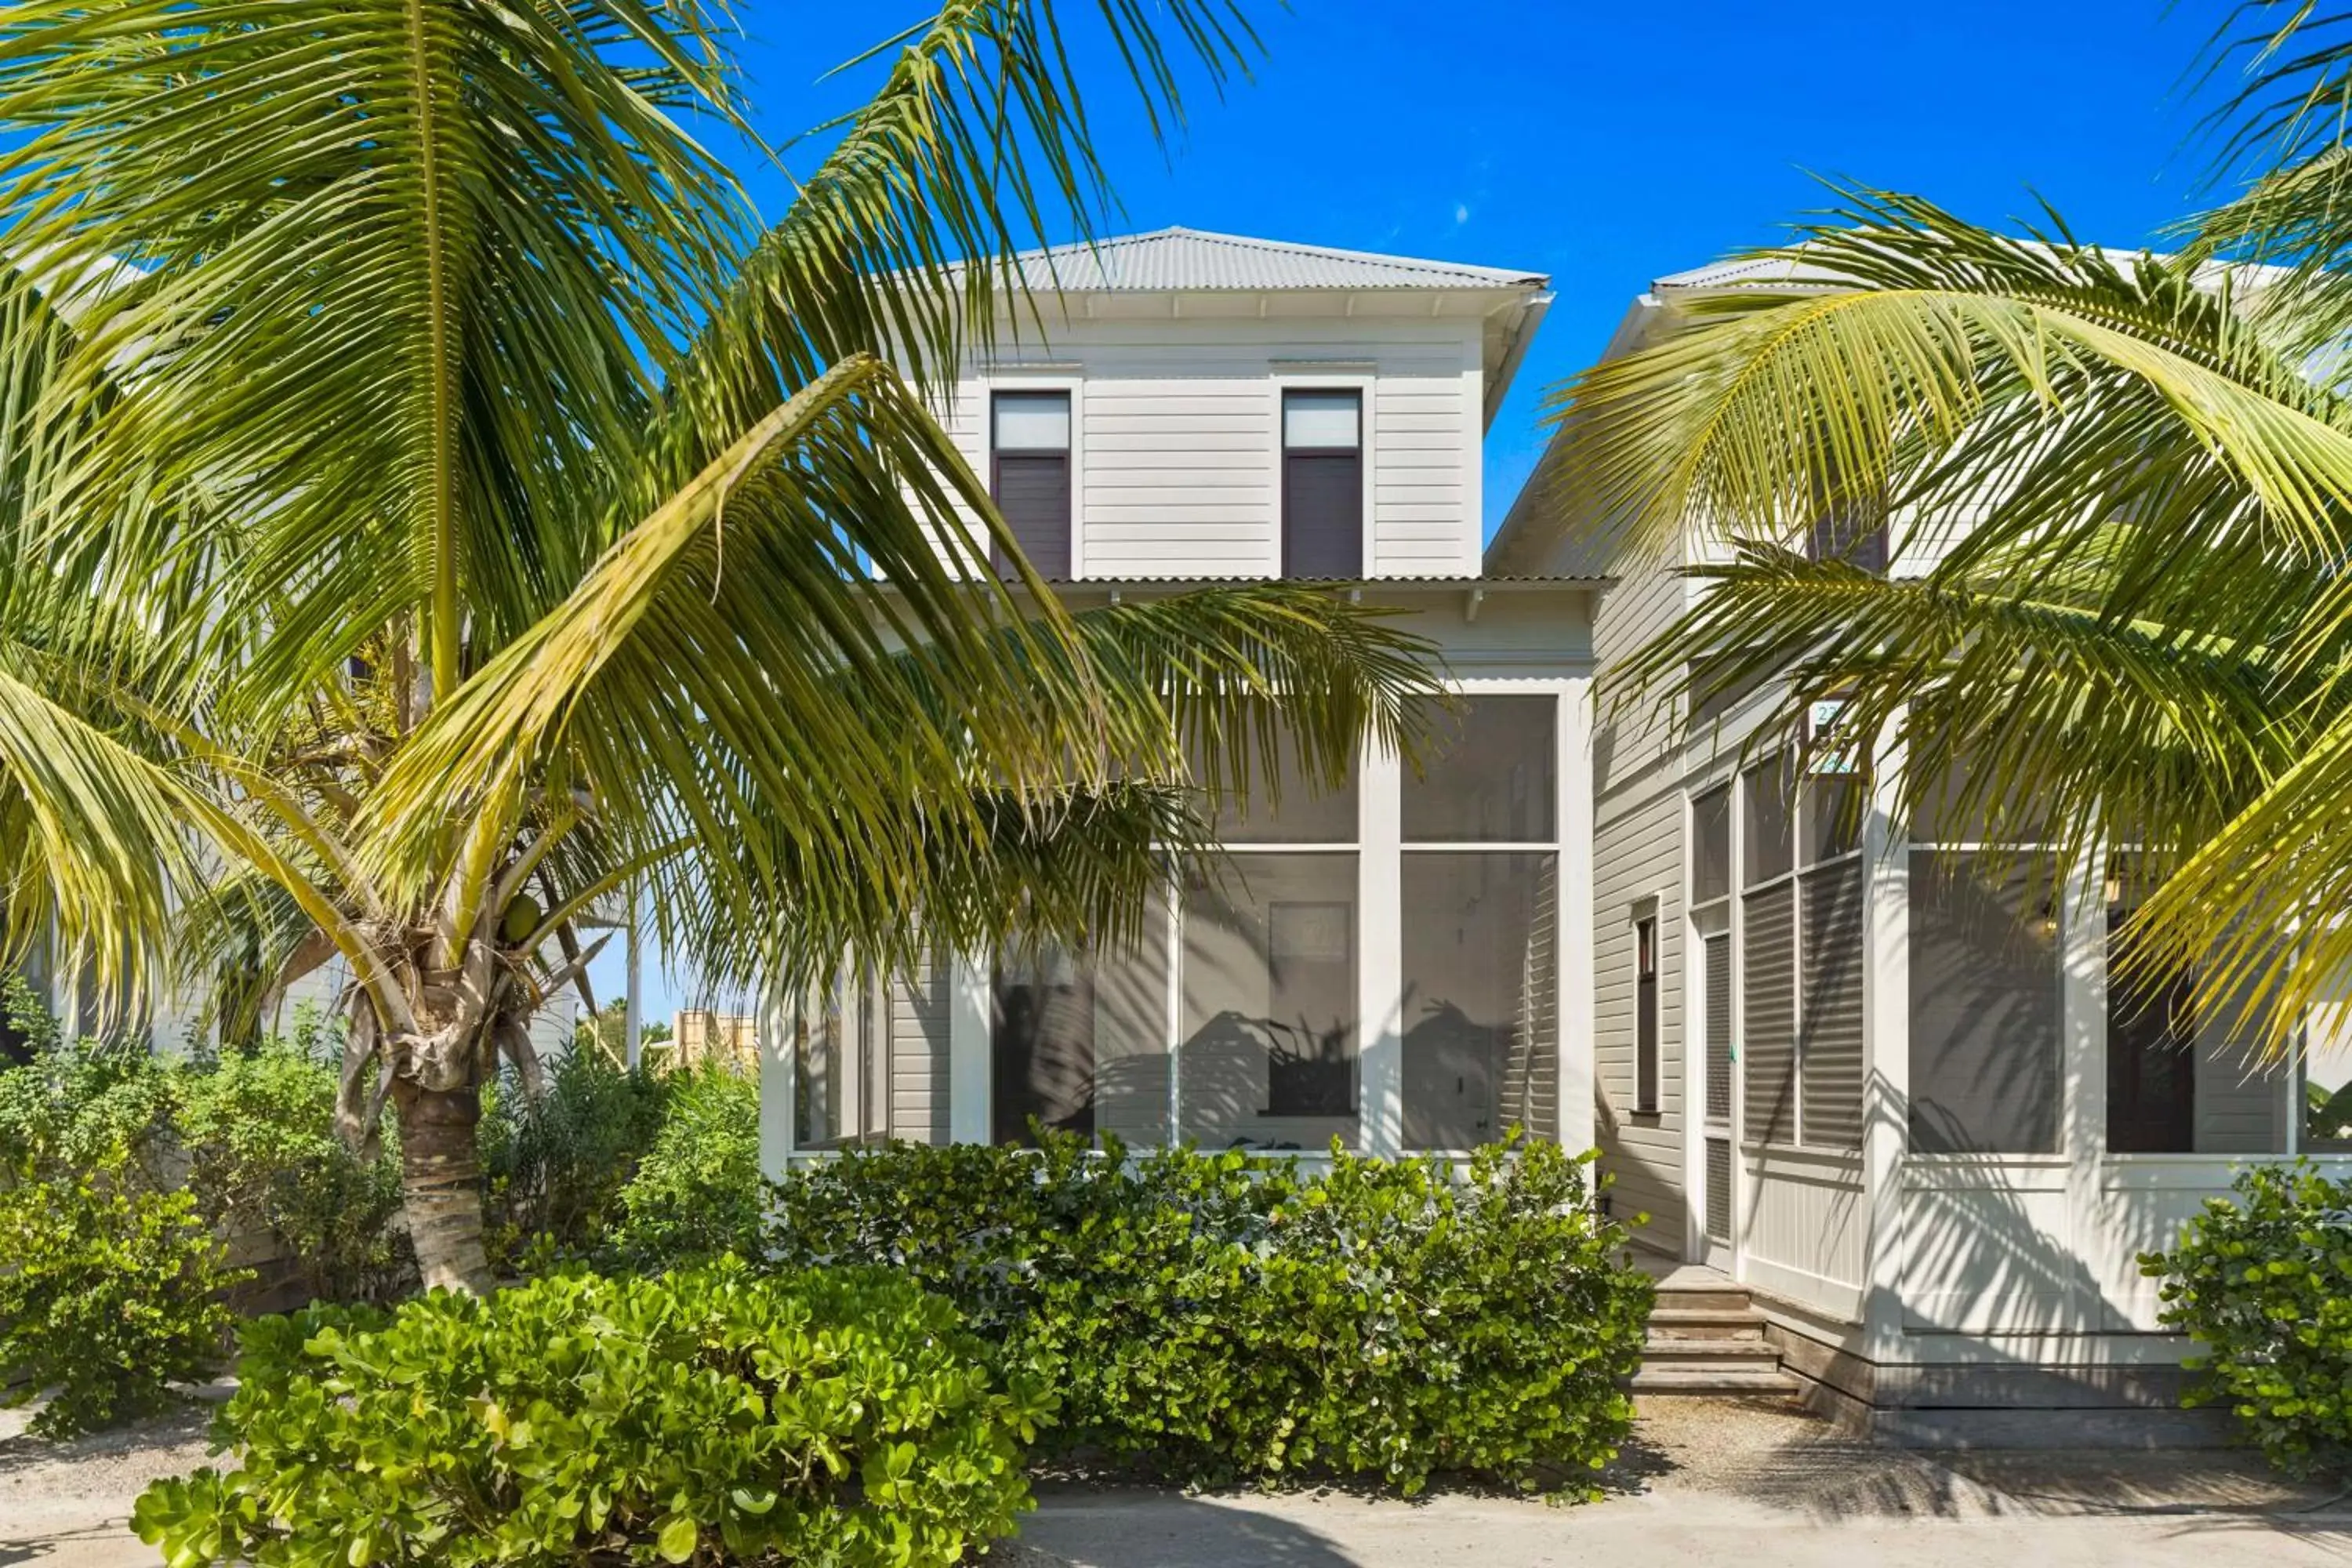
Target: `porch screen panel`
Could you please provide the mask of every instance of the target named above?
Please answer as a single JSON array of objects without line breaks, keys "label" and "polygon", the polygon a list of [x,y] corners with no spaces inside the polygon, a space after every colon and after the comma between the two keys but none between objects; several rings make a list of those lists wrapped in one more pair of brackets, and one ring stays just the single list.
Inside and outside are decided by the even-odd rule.
[{"label": "porch screen panel", "polygon": [[992,1136],[998,1142],[1031,1142],[1033,1120],[1049,1129],[1091,1136],[1111,1133],[1131,1144],[1165,1143],[1171,1071],[1166,1038],[1168,955],[1165,922],[1152,921],[1137,948],[1075,952],[1050,945],[1033,952],[1008,952],[1000,958],[992,989],[991,1044]]},{"label": "porch screen panel", "polygon": [[1404,856],[1401,877],[1404,1009],[1403,1055],[1403,1146],[1416,1150],[1467,1150],[1502,1137],[1511,1124],[1528,1125],[1541,1081],[1553,1076],[1550,997],[1556,988],[1550,911],[1553,855],[1440,851]]},{"label": "porch screen panel", "polygon": [[1063,950],[1052,949],[1000,963],[992,989],[992,1129],[995,1142],[1025,1142],[1034,1136],[1033,1121],[1048,1131],[1094,1134],[1096,972],[1093,965]]},{"label": "porch screen panel", "polygon": [[1913,851],[1910,868],[1910,1148],[1922,1152],[2041,1153],[2057,1152],[2061,1106],[2061,977],[2056,921],[2050,910],[2048,879],[2020,860],[1945,851]]},{"label": "porch screen panel", "polygon": [[1741,968],[1746,1085],[1742,1132],[1748,1142],[1786,1144],[1795,1142],[1797,1092],[1794,965],[1794,884],[1784,879],[1765,889],[1745,895],[1743,901],[1743,952]]},{"label": "porch screen panel", "polygon": [[1861,861],[1850,860],[1805,873],[1801,880],[1803,909],[1801,1057],[1802,1142],[1810,1146],[1835,1149],[1859,1149],[1864,1121],[1864,1012],[1863,976],[1864,882]]},{"label": "porch screen panel", "polygon": [[1224,866],[1192,881],[1186,890],[1182,923],[1178,1086],[1181,1135],[1208,1148],[1319,1149],[1337,1137],[1351,1148],[1360,1141],[1358,1083],[1357,862],[1354,853],[1251,853],[1232,855]]},{"label": "porch screen panel", "polygon": [[1704,938],[1704,1000],[1706,1114],[1711,1119],[1727,1121],[1731,1114],[1733,1095],[1731,941],[1727,932]]}]

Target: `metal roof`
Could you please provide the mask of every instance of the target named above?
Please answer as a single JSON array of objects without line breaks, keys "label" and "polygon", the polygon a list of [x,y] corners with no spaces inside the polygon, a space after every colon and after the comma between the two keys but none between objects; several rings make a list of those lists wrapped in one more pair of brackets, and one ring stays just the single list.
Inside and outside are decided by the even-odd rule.
[{"label": "metal roof", "polygon": [[1154,574],[1079,578],[1050,577],[1044,579],[1052,587],[1107,590],[1166,587],[1207,588],[1224,586],[1260,586],[1270,583],[1375,591],[1417,589],[1494,589],[1511,590],[1601,588],[1613,585],[1617,578],[1603,574],[1436,574],[1341,578],[1330,577]]},{"label": "metal roof", "polygon": [[1549,280],[1544,274],[1323,247],[1179,227],[1024,252],[1017,259],[1025,286],[1037,291],[1100,292],[1546,289]]},{"label": "metal roof", "polygon": [[[1652,282],[1650,293],[1660,297],[1690,290],[1762,290],[1852,287],[1851,281],[1833,268],[1805,260],[1801,254],[1807,247],[1801,243],[1792,250],[1737,257],[1661,277]],[[2242,287],[2275,282],[2290,275],[2293,268],[2272,264],[2210,260],[2199,264],[2192,275],[2200,288],[2216,289],[2226,275]],[[2112,263],[2127,268],[2138,252],[2088,245],[2084,250],[2104,256]],[[2042,242],[2020,241],[2020,248],[2054,255],[2053,247]],[[2167,253],[2145,253],[2162,262],[2178,259]]]}]

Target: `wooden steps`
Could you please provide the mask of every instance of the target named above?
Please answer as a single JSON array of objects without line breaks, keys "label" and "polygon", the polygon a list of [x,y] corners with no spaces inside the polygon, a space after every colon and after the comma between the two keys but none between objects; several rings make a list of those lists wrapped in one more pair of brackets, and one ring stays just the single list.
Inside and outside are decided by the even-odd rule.
[{"label": "wooden steps", "polygon": [[1799,1392],[1798,1381],[1781,1368],[1780,1353],[1765,1338],[1765,1321],[1746,1288],[1709,1271],[1685,1267],[1673,1270],[1659,1280],[1641,1368],[1630,1383],[1631,1391],[1643,1395],[1788,1396]]}]

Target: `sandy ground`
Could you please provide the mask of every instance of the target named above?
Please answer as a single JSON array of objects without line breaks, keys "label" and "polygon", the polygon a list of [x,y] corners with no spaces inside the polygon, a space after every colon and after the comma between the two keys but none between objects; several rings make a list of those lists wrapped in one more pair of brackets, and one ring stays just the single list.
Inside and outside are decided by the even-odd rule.
[{"label": "sandy ground", "polygon": [[128,1531],[129,1512],[139,1492],[153,1479],[189,1472],[208,1460],[205,1435],[212,1415],[209,1405],[201,1404],[141,1426],[58,1445],[25,1436],[26,1409],[0,1411],[0,1568],[37,1563],[42,1568],[111,1568],[117,1564],[155,1565],[161,1559]]},{"label": "sandy ground", "polygon": [[[1001,1543],[987,1561],[1003,1568],[1530,1568],[1556,1564],[1737,1564],[1740,1568],[2224,1568],[2352,1563],[2352,1499],[2277,1481],[2250,1456],[2231,1453],[2112,1454],[2093,1452],[1929,1455],[1843,1442],[1821,1424],[1775,1406],[1725,1401],[1664,1401],[1646,1405],[1636,1441],[1607,1478],[1603,1501],[1569,1506],[1448,1489],[1410,1503],[1341,1491],[1192,1496],[1159,1489],[1046,1482],[1018,1541]],[[205,1411],[195,1410],[129,1432],[58,1446],[22,1436],[23,1412],[0,1412],[0,1567],[109,1568],[157,1561],[125,1528],[131,1501],[148,1479],[205,1463]]]}]

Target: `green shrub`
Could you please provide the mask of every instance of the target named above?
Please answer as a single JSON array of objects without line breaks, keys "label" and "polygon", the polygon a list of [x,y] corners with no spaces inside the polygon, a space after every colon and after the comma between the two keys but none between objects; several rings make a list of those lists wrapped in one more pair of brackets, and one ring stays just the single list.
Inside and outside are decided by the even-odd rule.
[{"label": "green shrub", "polygon": [[176,1568],[227,1562],[358,1568],[375,1563],[519,1563],[761,1561],[858,1568],[946,1568],[974,1544],[1007,1532],[1030,1501],[1019,1448],[1049,1405],[1032,1382],[995,1384],[947,1302],[881,1271],[818,1272],[787,1281],[764,1279],[731,1260],[654,1279],[554,1275],[482,1300],[437,1292],[389,1312],[320,1310],[250,1326],[237,1390],[217,1422],[215,1443],[238,1454],[237,1468],[157,1483],[138,1501],[133,1525]]},{"label": "green shrub", "polygon": [[2202,1353],[2188,1364],[2206,1375],[2188,1397],[2190,1404],[2226,1403],[2271,1462],[2293,1474],[2343,1468],[2352,1460],[2352,1184],[2326,1181],[2306,1164],[2252,1166],[2237,1175],[2234,1200],[2214,1198],[2188,1224],[2172,1251],[2142,1257],[2143,1270],[2161,1280],[2162,1322],[2199,1342]]},{"label": "green shrub", "polygon": [[519,1268],[527,1254],[585,1258],[603,1249],[621,1215],[621,1196],[661,1123],[667,1098],[664,1080],[651,1073],[625,1071],[592,1045],[574,1048],[548,1064],[542,1093],[528,1097],[508,1078],[488,1097],[479,1136],[487,1184],[485,1229],[494,1268],[504,1273]]},{"label": "green shrub", "polygon": [[712,1065],[669,1074],[665,1081],[665,1102],[658,1130],[620,1196],[624,1217],[613,1239],[618,1256],[633,1261],[659,1263],[756,1250],[760,1244],[763,1205],[758,1138],[759,1097],[756,1080],[723,1066]]},{"label": "green shrub", "polygon": [[0,1194],[0,1382],[14,1386],[6,1401],[22,1405],[47,1392],[52,1396],[29,1425],[41,1436],[64,1437],[131,1420],[169,1406],[174,1385],[200,1379],[218,1362],[231,1319],[216,1296],[237,1280],[188,1194],[108,1184],[86,1176],[20,1182]]},{"label": "green shrub", "polygon": [[363,1161],[344,1147],[332,1128],[341,1037],[303,1008],[291,1035],[190,1059],[160,1056],[138,1040],[66,1040],[19,978],[9,980],[5,1000],[12,1021],[31,1045],[31,1060],[0,1072],[0,1180],[57,1180],[95,1171],[110,1187],[168,1191],[185,1186],[197,1216],[225,1238],[268,1232],[313,1298],[383,1300],[414,1285],[414,1259],[399,1226],[400,1180],[396,1148]]},{"label": "green shrub", "polygon": [[1134,1163],[1090,1155],[1077,1139],[1050,1137],[1040,1149],[894,1146],[807,1168],[777,1188],[771,1264],[787,1269],[848,1257],[895,1264],[956,1302],[1011,1365],[1054,1368],[1064,1400],[1057,1446],[1095,1448],[1192,1483],[1318,1470],[1372,1476],[1410,1493],[1438,1471],[1467,1472],[1530,1487],[1563,1483],[1612,1458],[1631,1420],[1618,1381],[1637,1365],[1652,1287],[1622,1262],[1623,1233],[1591,1211],[1580,1161],[1544,1142],[1482,1150],[1463,1173],[1433,1161],[1388,1162],[1339,1154],[1327,1173],[1276,1157],[1163,1151]]},{"label": "green shrub", "polygon": [[63,1038],[54,1017],[43,1007],[21,976],[10,975],[0,988],[0,1007],[31,1048],[30,1061],[0,1072],[0,1178],[47,1179],[93,1171],[128,1170],[152,1185],[166,1182],[175,1088],[172,1067],[137,1041]]},{"label": "green shrub", "polygon": [[295,1268],[309,1298],[333,1300],[389,1300],[414,1286],[415,1258],[397,1220],[401,1208],[400,1173],[393,1129],[376,1156],[363,1160],[344,1144],[332,1127],[340,1039],[305,1018],[289,1039],[278,1037],[179,1069],[174,1118],[198,1211],[228,1236],[266,1229]]}]

